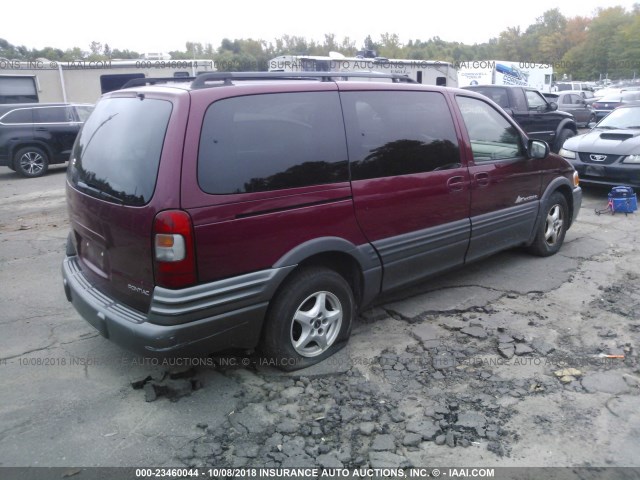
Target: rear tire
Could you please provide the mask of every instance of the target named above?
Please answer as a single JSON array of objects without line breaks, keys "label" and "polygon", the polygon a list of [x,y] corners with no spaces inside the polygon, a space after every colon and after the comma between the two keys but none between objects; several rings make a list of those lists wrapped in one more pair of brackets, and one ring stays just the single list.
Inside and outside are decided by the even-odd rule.
[{"label": "rear tire", "polygon": [[355,313],[355,302],[352,290],[347,281],[335,271],[321,267],[312,267],[297,272],[283,284],[270,306],[265,323],[262,345],[263,353],[272,360],[273,365],[283,370],[289,371],[307,367],[317,363],[334,354],[345,345],[351,330],[351,326]]},{"label": "rear tire", "polygon": [[25,177],[30,178],[39,177],[43,175],[47,172],[49,164],[48,154],[40,148],[36,147],[25,147],[17,151],[14,157],[13,166],[16,172]]},{"label": "rear tire", "polygon": [[530,253],[543,257],[550,256],[556,253],[562,246],[568,226],[569,215],[567,202],[565,196],[558,192],[554,192],[549,198],[545,204],[544,209],[544,216],[539,226],[533,243],[529,248]]}]

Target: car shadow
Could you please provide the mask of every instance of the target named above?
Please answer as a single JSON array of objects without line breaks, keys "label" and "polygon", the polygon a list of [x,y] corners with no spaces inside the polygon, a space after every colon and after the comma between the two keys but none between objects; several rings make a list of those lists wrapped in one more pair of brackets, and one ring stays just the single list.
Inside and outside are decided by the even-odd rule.
[{"label": "car shadow", "polygon": [[12,170],[7,167],[0,167],[0,180],[32,180],[35,178],[42,178],[48,176],[58,176],[66,174],[67,167],[66,163],[62,165],[54,165],[50,166],[46,174],[42,177],[36,177],[32,178],[24,177]]}]

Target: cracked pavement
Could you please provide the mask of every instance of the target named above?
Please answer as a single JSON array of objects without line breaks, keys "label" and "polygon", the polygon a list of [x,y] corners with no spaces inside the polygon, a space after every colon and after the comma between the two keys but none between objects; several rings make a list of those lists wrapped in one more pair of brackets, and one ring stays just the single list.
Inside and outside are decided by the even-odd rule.
[{"label": "cracked pavement", "polygon": [[606,190],[585,189],[582,210],[558,255],[542,259],[514,249],[381,299],[357,318],[349,345],[317,367],[285,374],[253,357],[217,357],[217,363],[189,368],[143,362],[99,336],[66,302],[59,274],[68,229],[64,201],[64,168],[53,168],[50,174],[42,178],[23,180],[5,168],[0,168],[0,283],[3,287],[0,348],[0,466],[242,466],[271,467],[524,466],[640,466],[636,448],[640,442],[640,372],[637,349],[640,338],[639,250],[640,215],[595,215],[594,209],[606,204]]}]

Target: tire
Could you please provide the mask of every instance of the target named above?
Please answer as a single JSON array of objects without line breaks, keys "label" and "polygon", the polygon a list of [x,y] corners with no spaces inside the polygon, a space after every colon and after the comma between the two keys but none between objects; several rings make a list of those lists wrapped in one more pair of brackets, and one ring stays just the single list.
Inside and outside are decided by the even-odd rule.
[{"label": "tire", "polygon": [[326,268],[314,267],[299,271],[284,283],[272,301],[267,314],[261,347],[264,354],[272,360],[271,364],[287,371],[308,367],[321,361],[332,355],[344,346],[350,334],[352,322],[355,315],[355,301],[351,287],[343,277],[336,272]]},{"label": "tire", "polygon": [[49,161],[47,153],[39,147],[25,147],[17,151],[14,157],[13,165],[16,172],[25,177],[31,178],[43,176],[47,172],[49,165]]},{"label": "tire", "polygon": [[563,129],[559,135],[556,141],[555,148],[553,151],[554,153],[558,153],[567,139],[572,137],[576,135],[575,134],[572,130],[568,129]]},{"label": "tire", "polygon": [[533,243],[528,249],[532,254],[543,257],[550,256],[556,253],[561,247],[566,234],[568,223],[568,207],[566,199],[561,193],[555,192],[549,198],[545,204],[544,209],[544,215],[540,224]]},{"label": "tire", "polygon": [[592,123],[596,123],[597,121],[596,115],[595,114],[591,114],[588,121],[585,126],[586,127],[587,127]]}]

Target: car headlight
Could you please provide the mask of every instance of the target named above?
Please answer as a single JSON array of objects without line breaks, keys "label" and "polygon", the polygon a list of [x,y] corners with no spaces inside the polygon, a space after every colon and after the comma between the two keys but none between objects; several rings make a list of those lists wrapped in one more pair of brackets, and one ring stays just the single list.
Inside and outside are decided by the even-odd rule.
[{"label": "car headlight", "polygon": [[559,151],[559,155],[560,155],[565,158],[571,159],[575,159],[576,157],[576,152],[564,149],[565,148],[561,148]]},{"label": "car headlight", "polygon": [[623,159],[623,163],[627,163],[640,164],[640,154],[635,154],[637,155],[630,155],[626,157]]}]

